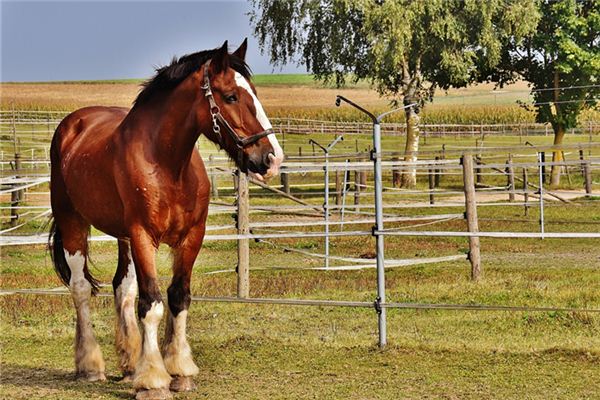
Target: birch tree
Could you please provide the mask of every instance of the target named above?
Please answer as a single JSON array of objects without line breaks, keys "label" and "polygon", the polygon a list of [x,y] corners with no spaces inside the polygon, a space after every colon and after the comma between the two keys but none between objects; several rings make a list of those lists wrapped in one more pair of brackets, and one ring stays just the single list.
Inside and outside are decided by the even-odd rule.
[{"label": "birch tree", "polygon": [[[334,80],[337,85],[343,85],[347,79],[357,80],[368,79],[382,96],[386,96],[395,104],[417,104],[406,109],[407,136],[404,151],[404,161],[416,161],[419,144],[420,111],[433,97],[435,90],[462,87],[482,78],[482,71],[488,72],[500,61],[503,43],[512,42],[517,43],[536,26],[538,15],[534,0],[318,0],[252,0],[251,23],[263,51],[269,54],[272,62],[277,65],[293,62],[303,65],[320,80]],[[404,187],[414,187],[416,183],[416,169],[410,168],[401,175],[394,173],[394,184]]]}]

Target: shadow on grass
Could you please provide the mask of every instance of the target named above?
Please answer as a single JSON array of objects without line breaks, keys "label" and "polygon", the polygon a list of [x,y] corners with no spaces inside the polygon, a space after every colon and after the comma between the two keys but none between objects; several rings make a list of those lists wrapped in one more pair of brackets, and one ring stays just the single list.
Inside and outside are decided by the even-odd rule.
[{"label": "shadow on grass", "polygon": [[75,379],[75,372],[68,372],[64,370],[40,367],[36,368],[14,364],[2,363],[0,367],[0,386],[5,395],[13,391],[16,398],[19,394],[29,394],[28,398],[39,398],[48,396],[60,398],[64,397],[73,398],[95,398],[99,396],[106,396],[117,399],[131,399],[135,396],[131,383],[120,383],[118,377],[108,376],[106,382],[89,382]]}]

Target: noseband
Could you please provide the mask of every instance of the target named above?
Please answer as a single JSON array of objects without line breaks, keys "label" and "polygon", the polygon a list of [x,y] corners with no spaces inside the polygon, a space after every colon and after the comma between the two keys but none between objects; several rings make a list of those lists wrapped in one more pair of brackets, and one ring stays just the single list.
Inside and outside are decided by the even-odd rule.
[{"label": "noseband", "polygon": [[210,79],[209,68],[211,60],[208,60],[204,65],[204,83],[201,89],[205,90],[205,97],[209,100],[210,109],[213,125],[213,131],[217,136],[222,147],[224,143],[219,122],[240,150],[256,142],[262,138],[274,133],[272,129],[268,129],[250,136],[240,137],[223,116],[220,111],[219,107],[216,103],[210,84]]}]

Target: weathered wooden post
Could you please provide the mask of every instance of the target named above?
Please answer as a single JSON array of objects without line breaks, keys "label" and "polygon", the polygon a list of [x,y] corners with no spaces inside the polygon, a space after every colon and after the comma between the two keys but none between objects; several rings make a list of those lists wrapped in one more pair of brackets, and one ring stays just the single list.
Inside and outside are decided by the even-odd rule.
[{"label": "weathered wooden post", "polygon": [[528,191],[529,191],[527,166],[526,168],[525,166],[523,169],[523,181],[524,201],[524,216],[528,216],[529,205],[528,203],[529,199],[529,195]]},{"label": "weathered wooden post", "polygon": [[592,195],[592,186],[591,163],[588,159],[588,161],[584,163],[584,173],[585,189],[587,197]]},{"label": "weathered wooden post", "polygon": [[545,183],[546,183],[546,168],[545,164],[546,160],[546,154],[545,152],[541,152],[541,168],[542,182]]},{"label": "weathered wooden post", "polygon": [[440,157],[439,156],[435,156],[435,159],[437,167],[435,170],[434,185],[435,188],[439,188],[440,187],[441,173],[441,169],[438,164],[438,162],[440,159]]},{"label": "weathered wooden post", "polygon": [[[19,184],[18,179],[20,178],[21,164],[21,156],[19,151],[20,146],[19,140],[16,133],[16,113],[14,109],[14,101],[12,104],[12,132],[13,136],[14,158],[14,166],[15,178],[17,179],[16,188]],[[12,227],[16,226],[19,217],[18,212],[18,207],[21,200],[23,196],[23,190],[14,190],[11,194],[11,211],[10,226]]]},{"label": "weathered wooden post", "polygon": [[280,178],[282,190],[287,194],[290,194],[289,177],[288,173],[283,171],[283,166],[280,174]]},{"label": "weathered wooden post", "polygon": [[[468,231],[471,233],[479,233],[477,212],[477,208],[473,167],[473,157],[468,154],[462,157],[464,187],[466,211],[465,215],[467,222]],[[480,280],[481,276],[480,238],[478,236],[469,236],[469,260],[471,264],[471,278],[474,282]]]},{"label": "weathered wooden post", "polygon": [[216,169],[214,165],[214,157],[211,153],[211,155],[209,155],[209,162],[210,178],[211,186],[212,198],[218,198],[219,196],[218,190],[216,173]]},{"label": "weathered wooden post", "polygon": [[359,205],[360,203],[361,182],[361,172],[358,168],[354,173],[354,185],[355,189],[354,194],[354,205]]},{"label": "weathered wooden post", "polygon": [[506,170],[507,172],[507,184],[509,191],[509,202],[514,202],[515,200],[515,180],[512,154],[509,154],[507,162]]},{"label": "weathered wooden post", "polygon": [[[248,175],[238,170],[236,174],[238,183],[237,186],[237,231],[239,235],[247,235],[250,233],[249,226],[249,198]],[[238,297],[243,298],[249,297],[249,239],[243,238],[238,240],[237,290]]]},{"label": "weathered wooden post", "polygon": [[435,202],[434,195],[435,182],[434,177],[435,173],[433,168],[429,168],[428,173],[429,194],[429,202],[432,206]]},{"label": "weathered wooden post", "polygon": [[475,159],[476,166],[475,169],[476,178],[476,182],[478,185],[483,183],[483,178],[481,164],[482,166],[482,160],[480,155],[477,155]]},{"label": "weathered wooden post", "polygon": [[340,170],[339,169],[335,171],[335,203],[337,207],[341,206],[342,202],[342,175]]},{"label": "weathered wooden post", "polygon": [[[16,226],[19,218],[19,213],[18,208],[23,196],[23,190],[13,190],[11,193],[11,211],[10,226],[12,227]],[[19,153],[15,153],[14,158],[14,162],[15,176],[17,179],[17,183],[15,184],[15,188],[19,186],[18,178],[20,178],[21,162],[21,157]]]}]

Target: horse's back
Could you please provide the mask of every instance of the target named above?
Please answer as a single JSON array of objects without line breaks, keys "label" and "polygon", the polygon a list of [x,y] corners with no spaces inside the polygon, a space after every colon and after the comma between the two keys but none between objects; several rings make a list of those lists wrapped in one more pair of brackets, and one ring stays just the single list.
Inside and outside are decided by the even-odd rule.
[{"label": "horse's back", "polygon": [[116,133],[116,129],[128,113],[128,109],[119,107],[110,107],[94,106],[79,109],[66,116],[57,127],[54,139],[53,144],[58,152],[54,155],[63,155],[73,146],[83,143],[91,144],[96,143],[100,140],[106,140]]},{"label": "horse's back", "polygon": [[66,116],[56,129],[51,148],[51,196],[53,212],[75,212],[92,225],[107,233],[118,236],[123,233],[121,228],[123,208],[114,179],[115,138],[119,131],[119,126],[129,111],[125,108],[109,107],[85,107]]}]

